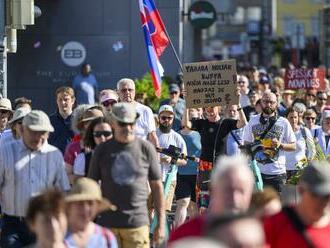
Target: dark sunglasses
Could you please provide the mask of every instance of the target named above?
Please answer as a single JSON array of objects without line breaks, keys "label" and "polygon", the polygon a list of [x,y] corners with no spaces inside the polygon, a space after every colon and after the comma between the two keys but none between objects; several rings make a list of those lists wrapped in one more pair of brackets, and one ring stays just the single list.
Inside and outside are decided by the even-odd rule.
[{"label": "dark sunglasses", "polygon": [[107,137],[111,136],[112,134],[112,132],[110,131],[95,131],[94,133],[93,131],[93,136],[99,138],[102,136]]},{"label": "dark sunglasses", "polygon": [[307,96],[317,97],[314,95],[314,94],[308,93]]},{"label": "dark sunglasses", "polygon": [[164,121],[166,120],[170,120],[174,118],[171,116],[161,116],[160,119]]},{"label": "dark sunglasses", "polygon": [[0,110],[0,114],[9,114],[10,112],[11,111],[5,110]]},{"label": "dark sunglasses", "polygon": [[313,117],[305,117],[306,120],[315,120],[317,118]]},{"label": "dark sunglasses", "polygon": [[172,95],[175,95],[179,93],[175,91],[174,91],[169,93]]},{"label": "dark sunglasses", "polygon": [[323,101],[327,101],[327,98],[318,98],[318,100]]},{"label": "dark sunglasses", "polygon": [[118,102],[114,100],[107,100],[103,102],[102,101],[102,105],[105,107],[111,106],[115,104],[116,103]]}]

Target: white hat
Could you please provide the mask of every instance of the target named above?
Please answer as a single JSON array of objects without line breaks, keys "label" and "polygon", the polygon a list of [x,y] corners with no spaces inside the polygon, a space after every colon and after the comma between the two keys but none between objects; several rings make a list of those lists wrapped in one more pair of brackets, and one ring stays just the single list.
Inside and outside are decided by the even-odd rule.
[{"label": "white hat", "polygon": [[16,109],[14,113],[13,118],[7,123],[11,124],[20,119],[24,118],[27,114],[31,112],[31,109],[30,108],[22,107],[17,109]]},{"label": "white hat", "polygon": [[162,105],[159,109],[158,114],[161,114],[163,112],[172,112],[170,113],[174,114],[174,111],[172,106],[168,105]]},{"label": "white hat", "polygon": [[12,112],[12,106],[11,101],[7,98],[1,98],[0,101],[0,109],[3,110],[7,110]]},{"label": "white hat", "polygon": [[45,112],[38,110],[32,110],[31,112],[26,115],[23,119],[23,123],[22,124],[30,129],[30,130],[35,131],[53,132],[55,130],[54,129],[50,122],[49,118]]}]

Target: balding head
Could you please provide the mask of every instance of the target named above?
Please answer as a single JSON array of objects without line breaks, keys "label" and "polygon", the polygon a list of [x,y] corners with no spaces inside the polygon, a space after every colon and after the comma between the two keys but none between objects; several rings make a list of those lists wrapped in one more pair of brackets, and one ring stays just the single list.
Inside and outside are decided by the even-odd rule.
[{"label": "balding head", "polygon": [[254,185],[254,177],[248,165],[248,161],[246,157],[242,155],[237,155],[235,156],[220,156],[213,171],[211,179],[211,195],[210,210],[212,214],[221,215],[227,212],[245,212],[249,207]]},{"label": "balding head", "polygon": [[277,110],[277,104],[278,104],[276,95],[273,93],[268,91],[264,93],[261,100],[261,104],[263,113],[267,115],[273,115]]}]

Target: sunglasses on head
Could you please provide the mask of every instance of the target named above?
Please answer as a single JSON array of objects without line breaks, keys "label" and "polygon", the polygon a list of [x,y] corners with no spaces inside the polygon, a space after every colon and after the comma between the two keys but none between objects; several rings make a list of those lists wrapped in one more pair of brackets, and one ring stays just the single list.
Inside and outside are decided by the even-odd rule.
[{"label": "sunglasses on head", "polygon": [[103,102],[102,101],[102,105],[105,107],[111,106],[115,104],[116,103],[118,102],[115,100],[107,100]]},{"label": "sunglasses on head", "polygon": [[93,136],[98,138],[102,136],[107,137],[111,136],[112,134],[112,132],[110,131],[95,131],[94,133],[93,131]]},{"label": "sunglasses on head", "polygon": [[317,118],[313,117],[305,117],[306,120],[315,120]]}]

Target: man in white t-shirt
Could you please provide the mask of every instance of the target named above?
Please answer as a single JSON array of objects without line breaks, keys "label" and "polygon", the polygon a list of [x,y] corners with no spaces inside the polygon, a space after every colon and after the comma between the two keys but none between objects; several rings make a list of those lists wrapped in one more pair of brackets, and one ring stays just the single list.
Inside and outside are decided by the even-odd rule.
[{"label": "man in white t-shirt", "polygon": [[284,151],[294,151],[296,148],[296,139],[292,128],[287,119],[278,116],[276,112],[278,102],[275,94],[267,91],[262,97],[261,102],[263,113],[252,117],[251,118],[247,126],[245,126],[243,138],[245,144],[259,144],[259,149],[255,149],[254,156],[257,162],[261,172],[264,185],[268,185],[274,187],[278,192],[282,192],[282,188],[286,181],[286,175],[285,156]]},{"label": "man in white t-shirt", "polygon": [[128,78],[123,78],[117,82],[117,89],[120,101],[125,102],[131,103],[135,105],[136,110],[140,117],[137,119],[136,124],[135,132],[136,136],[146,140],[147,139],[156,146],[158,147],[158,139],[156,133],[156,128],[154,116],[152,110],[147,106],[135,101],[135,84],[133,80]]},{"label": "man in white t-shirt", "polygon": [[[182,136],[178,133],[172,129],[174,121],[175,116],[173,107],[169,105],[162,105],[159,110],[159,127],[156,132],[159,142],[161,148],[167,149],[171,145],[176,147],[180,149],[182,154],[187,154],[187,149],[186,144]],[[171,181],[169,192],[165,192],[166,200],[166,210],[171,212],[171,207],[174,196],[176,184],[176,175],[178,170],[177,166],[183,166],[187,164],[186,160],[180,158],[176,160],[168,155],[161,154],[160,159],[163,177],[163,183],[166,180],[170,180],[166,177],[172,172],[175,174]]]}]

